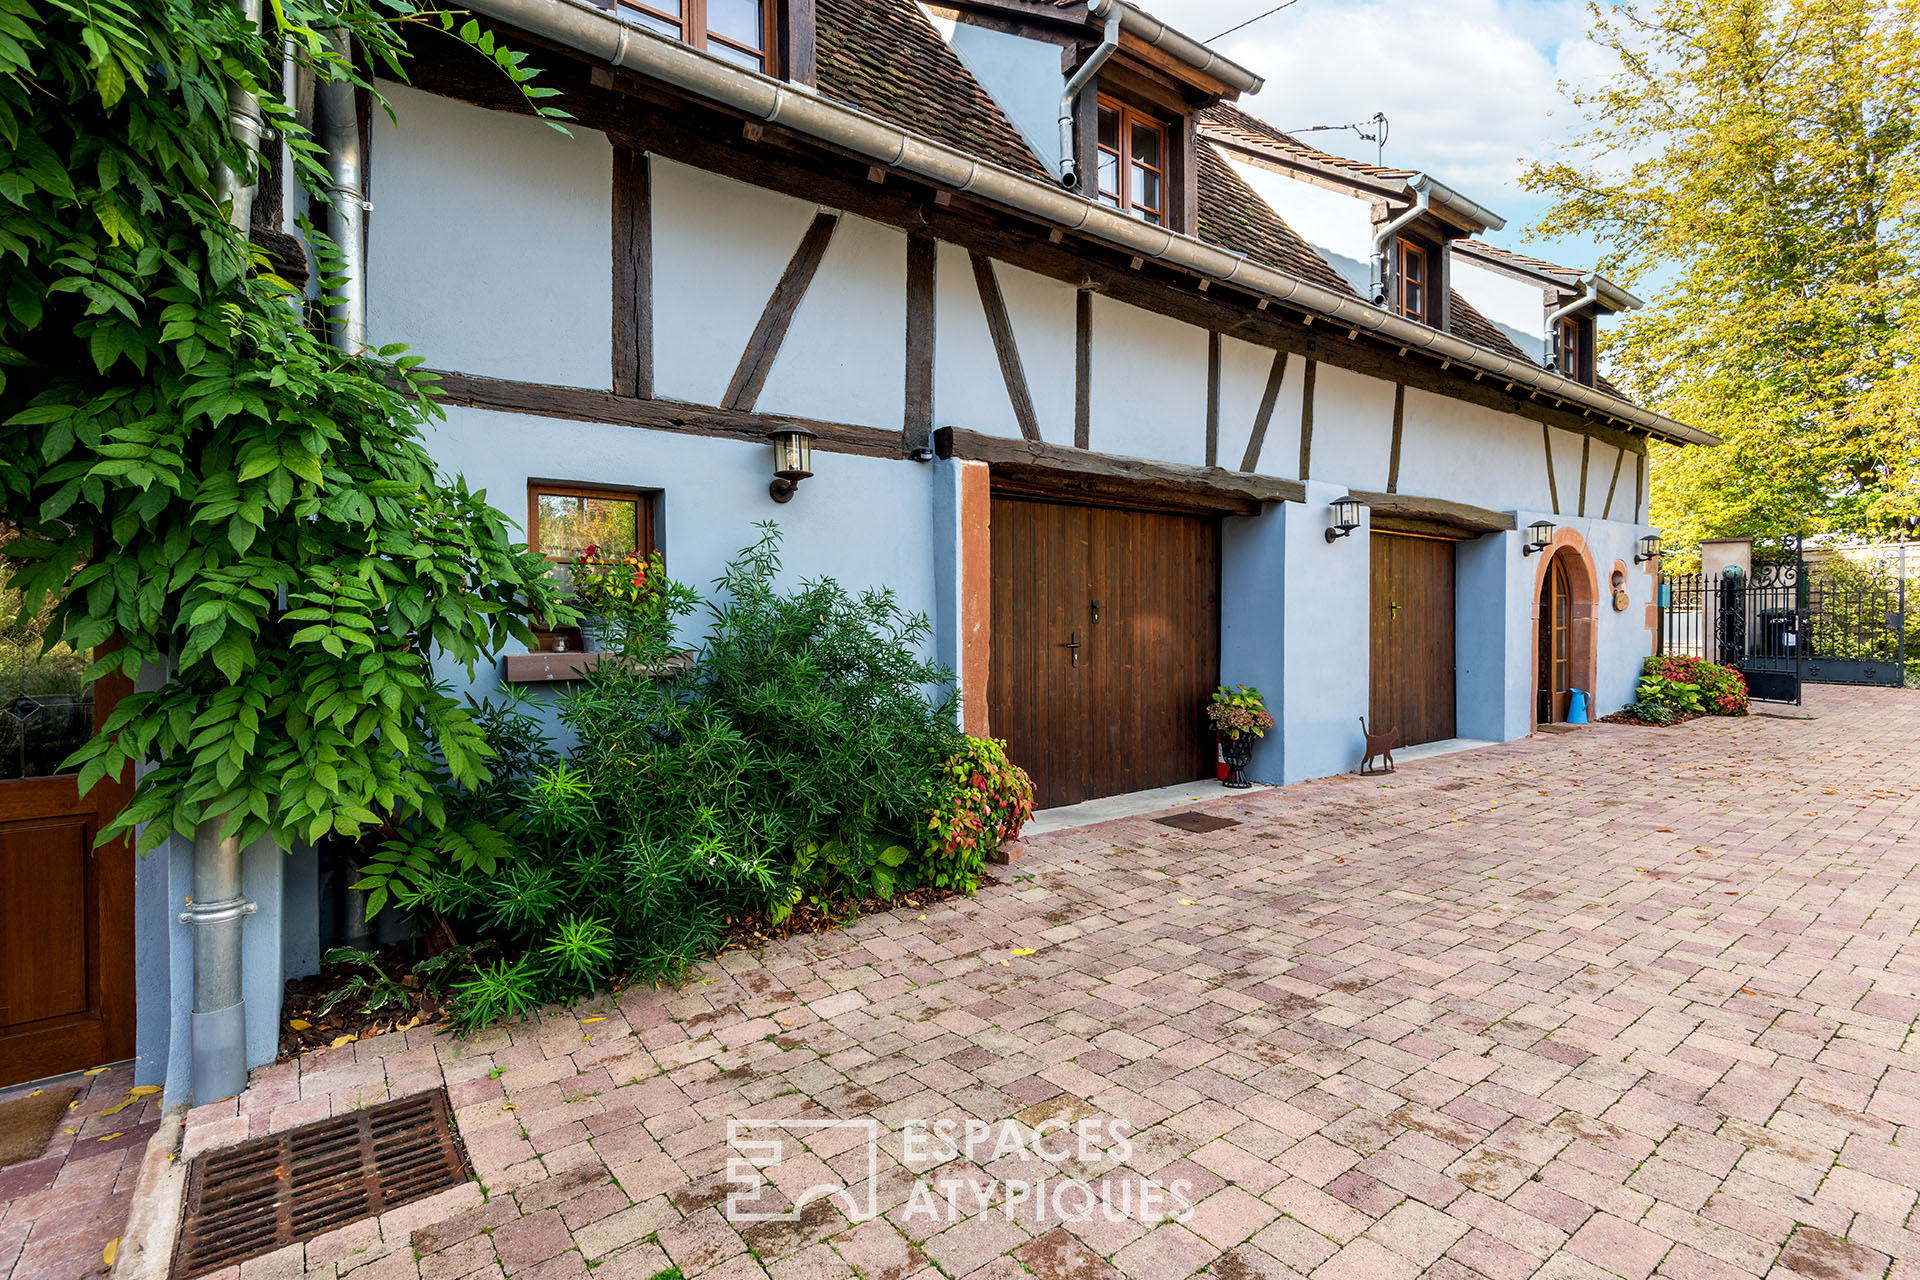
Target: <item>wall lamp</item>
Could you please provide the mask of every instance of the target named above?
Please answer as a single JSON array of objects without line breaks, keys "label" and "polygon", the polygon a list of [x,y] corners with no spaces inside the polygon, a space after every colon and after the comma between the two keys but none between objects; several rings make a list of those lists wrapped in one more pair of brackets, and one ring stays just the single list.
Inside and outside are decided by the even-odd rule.
[{"label": "wall lamp", "polygon": [[795,427],[782,427],[767,433],[773,446],[775,479],[769,485],[770,496],[776,503],[785,503],[790,501],[800,481],[811,477],[811,445],[815,437],[814,433]]},{"label": "wall lamp", "polygon": [[1542,520],[1531,523],[1526,530],[1526,541],[1523,547],[1523,556],[1545,551],[1550,544],[1556,527],[1553,523]]},{"label": "wall lamp", "polygon": [[1649,534],[1641,537],[1638,541],[1636,553],[1634,557],[1634,563],[1638,564],[1658,558],[1661,553],[1662,537],[1658,534]]},{"label": "wall lamp", "polygon": [[1330,504],[1333,514],[1333,526],[1327,529],[1325,534],[1327,542],[1331,544],[1341,538],[1348,536],[1359,527],[1362,503],[1350,495],[1334,499]]}]

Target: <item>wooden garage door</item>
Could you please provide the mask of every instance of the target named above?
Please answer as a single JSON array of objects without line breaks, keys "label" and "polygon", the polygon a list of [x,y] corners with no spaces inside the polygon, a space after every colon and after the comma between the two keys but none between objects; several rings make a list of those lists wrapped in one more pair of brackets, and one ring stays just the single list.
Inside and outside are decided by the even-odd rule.
[{"label": "wooden garage door", "polygon": [[1370,717],[1375,732],[1395,732],[1398,745],[1411,745],[1455,737],[1455,544],[1442,540],[1375,532],[1371,537]]},{"label": "wooden garage door", "polygon": [[991,505],[993,631],[989,688],[990,732],[1007,741],[1011,757],[1034,777],[1039,808],[1195,780],[1214,774],[1213,740],[1204,731],[1202,708],[1219,680],[1219,525],[1213,518],[1054,503],[996,496]]}]

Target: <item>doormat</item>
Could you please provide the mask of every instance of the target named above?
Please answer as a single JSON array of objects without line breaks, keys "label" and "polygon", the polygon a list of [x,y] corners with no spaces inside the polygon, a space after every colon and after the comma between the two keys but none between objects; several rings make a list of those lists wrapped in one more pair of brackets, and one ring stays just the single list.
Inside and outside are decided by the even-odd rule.
[{"label": "doormat", "polygon": [[1553,734],[1564,734],[1580,732],[1584,726],[1559,723],[1546,723],[1537,726],[1537,730],[1542,733]]},{"label": "doormat", "polygon": [[472,1176],[452,1126],[444,1088],[409,1096],[200,1155],[190,1165],[184,1217],[172,1274],[184,1278],[218,1270],[382,1213],[468,1181]]},{"label": "doormat", "polygon": [[1201,812],[1183,812],[1152,819],[1155,823],[1194,833],[1203,833],[1215,831],[1242,824],[1238,820]]},{"label": "doormat", "polygon": [[70,1104],[78,1093],[75,1087],[44,1089],[0,1103],[0,1168],[37,1158],[43,1154],[61,1119],[68,1114]]}]

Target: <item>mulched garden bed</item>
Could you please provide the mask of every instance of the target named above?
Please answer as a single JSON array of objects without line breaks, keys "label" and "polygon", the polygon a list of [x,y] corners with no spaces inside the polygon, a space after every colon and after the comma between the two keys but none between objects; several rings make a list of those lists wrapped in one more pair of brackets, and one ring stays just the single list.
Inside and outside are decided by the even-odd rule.
[{"label": "mulched garden bed", "polygon": [[[414,943],[400,941],[377,950],[378,967],[406,993],[406,1002],[369,1013],[360,1012],[363,996],[348,996],[323,1015],[319,1011],[338,990],[367,975],[365,966],[345,963],[326,964],[319,974],[286,982],[279,1045],[281,1060],[393,1031],[440,1024],[447,1019],[450,988],[470,975],[465,969],[435,974],[433,983],[422,982],[413,975]],[[888,899],[873,897],[839,903],[828,909],[803,901],[784,921],[774,925],[764,914],[729,921],[716,954],[754,948],[793,936],[831,932],[868,915],[887,910],[922,911],[934,904],[964,895],[952,889],[922,888]],[[981,879],[980,892],[1008,883],[988,876]]]},{"label": "mulched garden bed", "polygon": [[1641,719],[1621,711],[1598,717],[1602,722],[1643,727],[1670,728],[1694,720],[1707,717],[1710,713],[1704,711],[1680,714],[1663,724]]}]

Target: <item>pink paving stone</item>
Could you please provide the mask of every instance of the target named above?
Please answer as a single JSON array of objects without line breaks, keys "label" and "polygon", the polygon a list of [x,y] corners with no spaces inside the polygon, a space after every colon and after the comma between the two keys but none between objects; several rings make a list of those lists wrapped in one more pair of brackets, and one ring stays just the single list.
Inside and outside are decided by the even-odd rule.
[{"label": "pink paving stone", "polygon": [[1567,1250],[1573,1254],[1630,1280],[1643,1280],[1652,1273],[1672,1246],[1672,1241],[1606,1213],[1599,1213],[1588,1220],[1568,1243]]}]

